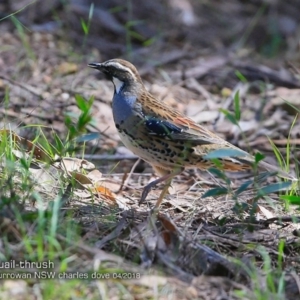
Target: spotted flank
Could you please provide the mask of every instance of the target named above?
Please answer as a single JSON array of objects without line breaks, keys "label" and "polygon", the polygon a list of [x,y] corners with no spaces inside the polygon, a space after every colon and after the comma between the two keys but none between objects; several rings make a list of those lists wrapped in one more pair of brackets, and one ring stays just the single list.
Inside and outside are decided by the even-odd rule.
[{"label": "spotted flank", "polygon": [[148,130],[150,135],[156,135],[162,137],[168,137],[172,140],[172,136],[176,133],[176,134],[180,133],[184,130],[183,129],[167,121],[158,119],[153,117],[149,117],[151,118],[145,118],[145,125]]}]

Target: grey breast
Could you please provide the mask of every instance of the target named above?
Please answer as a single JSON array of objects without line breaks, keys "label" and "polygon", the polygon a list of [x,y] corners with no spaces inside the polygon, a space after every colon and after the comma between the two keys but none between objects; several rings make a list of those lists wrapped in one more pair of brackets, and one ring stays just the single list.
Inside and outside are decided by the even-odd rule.
[{"label": "grey breast", "polygon": [[113,98],[112,108],[114,120],[117,128],[122,131],[124,130],[128,132],[135,132],[141,124],[141,119],[138,112],[139,110],[139,106],[136,102],[136,97],[132,95],[125,93],[120,94],[115,94]]}]

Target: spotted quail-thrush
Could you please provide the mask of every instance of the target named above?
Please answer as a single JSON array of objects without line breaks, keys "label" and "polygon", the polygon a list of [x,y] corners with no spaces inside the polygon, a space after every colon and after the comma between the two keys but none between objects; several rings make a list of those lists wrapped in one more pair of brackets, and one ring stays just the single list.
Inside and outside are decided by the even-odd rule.
[{"label": "spotted quail-thrush", "polygon": [[[102,63],[92,63],[87,65],[104,73],[111,79],[114,85],[114,94],[112,102],[112,109],[115,124],[122,141],[128,149],[150,164],[158,174],[160,178],[150,183],[144,188],[140,202],[141,203],[145,200],[151,189],[159,183],[165,181],[166,184],[155,206],[157,209],[160,205],[173,177],[187,168],[192,168],[207,169],[214,166],[213,162],[204,158],[209,152],[219,149],[235,149],[241,153],[236,157],[220,158],[223,170],[228,171],[237,171],[251,169],[254,161],[253,156],[239,149],[202,126],[157,99],[147,91],[137,70],[130,62],[120,59],[112,59]],[[291,177],[280,169],[265,162],[260,162],[259,167],[271,171],[276,171],[282,174],[283,177]]]}]

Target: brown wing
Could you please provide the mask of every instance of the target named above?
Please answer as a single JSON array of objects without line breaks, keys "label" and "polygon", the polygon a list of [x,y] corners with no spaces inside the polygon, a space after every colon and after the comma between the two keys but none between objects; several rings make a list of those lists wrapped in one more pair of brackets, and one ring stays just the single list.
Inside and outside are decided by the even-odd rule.
[{"label": "brown wing", "polygon": [[178,111],[169,108],[165,103],[157,101],[150,93],[145,93],[139,97],[143,103],[143,113],[154,117],[158,119],[164,120],[181,129],[181,132],[175,132],[171,134],[171,139],[185,141],[190,143],[195,147],[195,152],[202,156],[204,156],[212,151],[220,149],[235,149],[246,154],[243,156],[234,158],[236,159],[229,158],[229,160],[239,164],[249,164],[253,163],[254,159],[251,155],[226,141],[211,131],[185,116]]},{"label": "brown wing", "polygon": [[180,129],[181,129],[181,132],[175,131],[170,137],[175,140],[177,139],[180,140],[195,141],[197,140],[199,145],[204,144],[215,144],[221,146],[227,147],[234,146],[230,144],[212,132],[196,123],[191,119],[185,116],[179,112],[175,110],[171,110],[165,103],[157,101],[151,94],[147,93],[143,93],[139,98],[142,103],[144,116],[152,117],[158,120],[166,121]]}]

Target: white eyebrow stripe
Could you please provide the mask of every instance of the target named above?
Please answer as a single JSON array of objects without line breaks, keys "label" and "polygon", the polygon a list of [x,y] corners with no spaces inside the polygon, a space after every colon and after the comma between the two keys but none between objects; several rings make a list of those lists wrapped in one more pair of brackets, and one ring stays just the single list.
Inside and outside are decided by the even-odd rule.
[{"label": "white eyebrow stripe", "polygon": [[121,64],[117,62],[110,62],[105,65],[107,66],[113,66],[117,68],[128,72],[135,78],[136,76],[132,71],[130,68],[126,67]]}]

